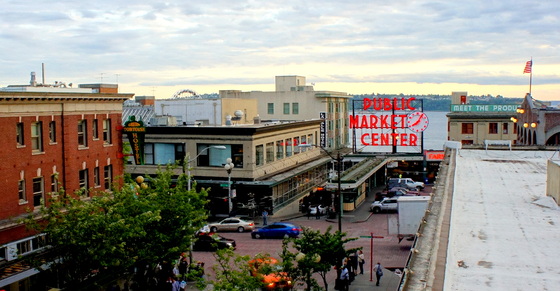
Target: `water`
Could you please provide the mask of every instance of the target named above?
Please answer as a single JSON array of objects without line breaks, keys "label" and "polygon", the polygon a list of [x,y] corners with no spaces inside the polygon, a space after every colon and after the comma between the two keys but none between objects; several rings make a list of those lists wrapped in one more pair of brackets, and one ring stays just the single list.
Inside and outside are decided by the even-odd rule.
[{"label": "water", "polygon": [[[425,111],[426,114],[429,120],[429,124],[424,133],[423,138],[424,150],[443,150],[443,146],[447,139],[447,125],[448,123],[446,115],[449,112],[431,111]],[[380,130],[364,129],[356,129],[356,147],[359,152],[392,152],[392,146],[362,146],[360,139],[362,133],[380,132]],[[419,153],[421,152],[420,141],[418,141],[418,146],[397,146],[397,152],[404,152]],[[350,139],[350,145],[352,145],[352,140],[353,136],[351,130]],[[386,134],[389,130],[384,130]],[[420,134],[418,134],[418,138],[420,139]],[[411,133],[411,131],[407,131],[407,133]]]}]

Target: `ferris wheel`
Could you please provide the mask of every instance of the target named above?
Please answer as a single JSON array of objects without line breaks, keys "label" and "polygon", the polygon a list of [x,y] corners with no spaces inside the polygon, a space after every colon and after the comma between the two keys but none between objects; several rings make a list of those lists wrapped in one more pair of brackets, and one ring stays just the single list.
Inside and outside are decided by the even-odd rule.
[{"label": "ferris wheel", "polygon": [[[188,89],[184,89],[177,91],[172,97],[172,99],[191,99],[200,98],[200,97],[195,91]],[[183,94],[187,94],[187,93],[191,95],[185,96],[180,96]]]}]

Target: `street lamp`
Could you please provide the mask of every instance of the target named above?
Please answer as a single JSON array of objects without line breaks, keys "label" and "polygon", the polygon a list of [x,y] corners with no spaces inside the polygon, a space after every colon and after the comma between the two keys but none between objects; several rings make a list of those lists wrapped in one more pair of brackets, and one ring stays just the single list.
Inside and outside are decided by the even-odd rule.
[{"label": "street lamp", "polygon": [[[211,148],[222,150],[226,150],[226,147],[222,145],[213,145],[215,146],[210,146],[202,149],[194,158],[187,160],[185,159],[186,155],[184,156],[183,161],[183,174],[185,174],[185,167],[187,168],[188,174],[188,189],[190,192],[191,188],[191,175],[190,170],[191,168],[189,163],[195,160],[203,153],[207,150]],[[186,153],[186,147],[184,142],[183,145],[183,149]]]},{"label": "street lamp", "polygon": [[[326,149],[319,145],[311,144],[301,144],[297,146],[300,147],[317,147],[323,150],[329,157],[337,162],[337,191],[336,195],[338,196],[339,200],[338,226],[338,231],[342,233],[342,224],[341,220],[343,211],[343,198],[341,194],[341,167],[343,159],[343,158],[340,154],[340,152],[338,152],[336,157],[335,157],[329,152]],[[334,207],[334,199],[332,199],[332,203]]]},{"label": "street lamp", "polygon": [[225,163],[224,168],[227,172],[228,176],[228,208],[229,210],[228,215],[231,214],[233,205],[232,202],[231,183],[231,172],[234,167],[234,165],[231,158],[227,158],[226,161],[226,165]]}]

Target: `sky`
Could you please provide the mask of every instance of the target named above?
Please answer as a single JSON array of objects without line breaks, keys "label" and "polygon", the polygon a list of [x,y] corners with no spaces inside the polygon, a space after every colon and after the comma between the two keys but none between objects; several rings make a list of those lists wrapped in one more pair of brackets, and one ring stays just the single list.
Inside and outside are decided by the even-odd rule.
[{"label": "sky", "polygon": [[[558,266],[560,231],[560,210],[554,200],[546,195],[547,167],[547,159],[558,163],[560,159],[558,152],[547,151],[469,150],[459,150],[456,162],[455,175],[444,290],[557,290],[560,285]],[[459,266],[459,261],[463,261],[463,267]]]},{"label": "sky", "polygon": [[400,0],[336,1],[332,0],[232,1],[221,0],[195,1],[98,0],[94,2],[62,0],[56,1],[0,0],[0,45],[0,86],[29,84],[31,72],[36,72],[38,82],[42,83],[42,63],[45,68],[45,84],[52,84],[56,81],[75,84],[96,83],[119,83],[119,92],[170,98],[179,90],[190,89],[199,94],[216,93],[220,90],[275,91],[274,76],[292,75],[305,76],[308,84],[318,91],[338,91],[353,94],[449,94],[453,91],[466,91],[471,95],[522,97],[528,92],[531,74],[523,74],[525,63],[533,59],[531,94],[538,100],[560,100],[560,6],[556,0],[506,0],[424,1]]}]

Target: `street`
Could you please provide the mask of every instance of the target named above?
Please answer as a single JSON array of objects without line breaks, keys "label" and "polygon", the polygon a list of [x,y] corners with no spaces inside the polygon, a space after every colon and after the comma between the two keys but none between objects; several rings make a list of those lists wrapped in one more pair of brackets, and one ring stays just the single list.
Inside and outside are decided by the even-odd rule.
[{"label": "street", "polygon": [[[366,260],[364,276],[369,276],[371,263],[379,262],[387,269],[404,268],[412,243],[411,241],[404,240],[399,243],[397,237],[388,235],[387,228],[387,221],[389,216],[398,215],[394,213],[388,213],[372,214],[369,210],[369,205],[373,202],[376,191],[372,191],[361,205],[355,210],[344,214],[342,220],[342,231],[346,233],[348,238],[360,238],[347,244],[347,248],[362,247]],[[224,232],[219,235],[236,240],[237,247],[235,253],[242,255],[269,254],[274,257],[278,258],[282,248],[282,239],[252,239],[250,232],[241,233],[233,232]],[[301,214],[290,217],[269,217],[269,224],[278,221],[290,222],[298,226],[321,230],[323,233],[330,226],[333,232],[338,229],[338,219],[328,219],[324,216],[318,219]],[[201,261],[205,263],[206,279],[214,280],[212,268],[216,260],[211,252],[193,252],[194,261]],[[329,273],[328,281],[330,290],[334,287],[335,271]],[[421,195],[429,195],[432,189],[428,185]],[[373,260],[371,247],[372,239],[368,238],[372,235],[380,238],[373,238]],[[256,219],[257,227],[261,226],[260,218]],[[318,280],[321,286],[322,282]]]}]

